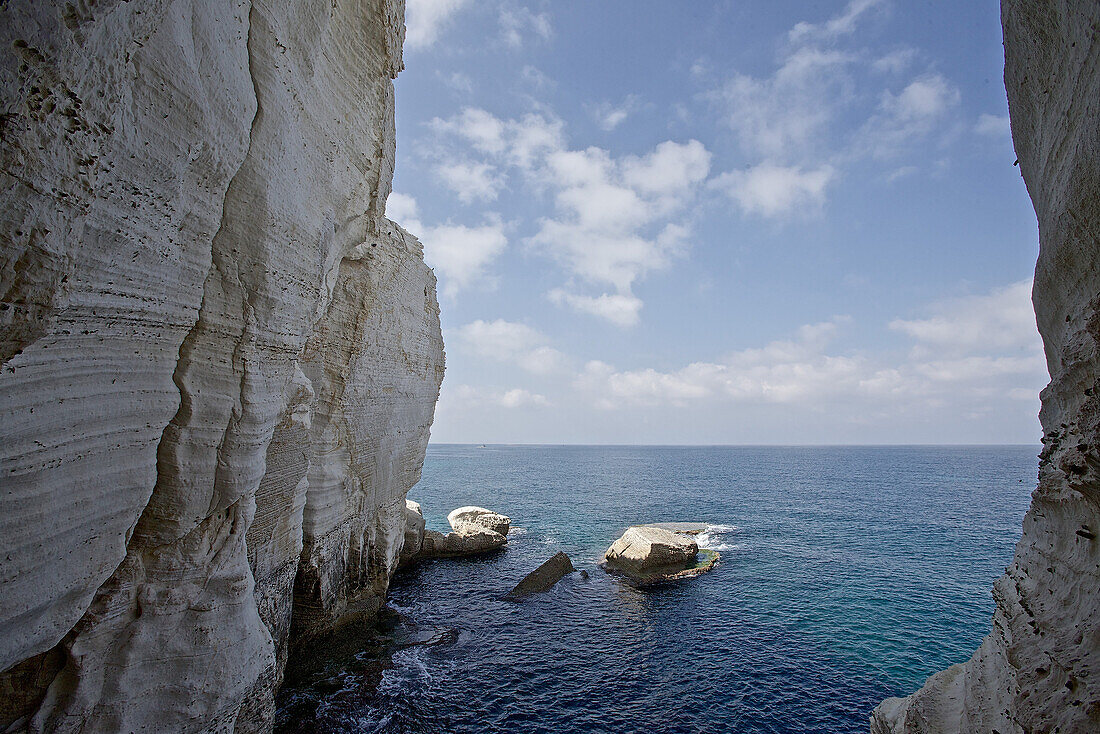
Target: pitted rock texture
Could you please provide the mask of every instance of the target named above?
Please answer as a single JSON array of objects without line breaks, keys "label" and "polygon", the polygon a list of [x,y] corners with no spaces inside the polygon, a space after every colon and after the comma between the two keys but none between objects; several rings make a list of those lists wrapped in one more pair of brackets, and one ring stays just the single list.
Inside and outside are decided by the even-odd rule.
[{"label": "pitted rock texture", "polygon": [[453,530],[458,531],[466,527],[484,528],[505,536],[509,534],[511,519],[509,517],[481,507],[473,506],[464,506],[451,511],[446,519]]},{"label": "pitted rock texture", "polygon": [[261,731],[270,727],[274,695],[295,636],[307,638],[376,609],[400,554],[405,528],[404,495],[418,479],[444,365],[434,280],[417,241],[384,217],[394,164],[393,79],[401,67],[402,0],[221,0],[10,1],[0,6],[0,359],[0,559],[0,726],[33,731]]},{"label": "pitted rock texture", "polygon": [[887,700],[875,710],[870,726],[875,733],[956,732],[1100,732],[1100,4],[1092,0],[1002,0],[1006,64],[1005,77],[1016,153],[1038,218],[1041,245],[1032,295],[1052,381],[1042,393],[1041,420],[1044,432],[1038,482],[1012,564],[994,586],[995,611],[993,629],[970,660],[931,676],[923,688],[908,698]]}]

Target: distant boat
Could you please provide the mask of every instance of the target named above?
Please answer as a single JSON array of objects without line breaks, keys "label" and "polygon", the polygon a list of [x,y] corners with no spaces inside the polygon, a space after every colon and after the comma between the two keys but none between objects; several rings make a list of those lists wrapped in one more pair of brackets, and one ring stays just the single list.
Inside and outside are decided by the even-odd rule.
[{"label": "distant boat", "polygon": [[478,448],[483,449],[487,448],[487,446],[483,444],[481,445],[479,445]]}]

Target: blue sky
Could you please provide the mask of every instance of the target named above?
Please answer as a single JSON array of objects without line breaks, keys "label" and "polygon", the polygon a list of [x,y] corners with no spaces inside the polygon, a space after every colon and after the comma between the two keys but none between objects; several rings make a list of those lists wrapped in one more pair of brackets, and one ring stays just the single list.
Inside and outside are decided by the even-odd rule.
[{"label": "blue sky", "polygon": [[398,161],[388,214],[420,239],[438,280],[448,367],[431,436],[437,442],[712,444],[965,443],[1037,443],[1037,395],[1047,378],[1029,299],[1037,242],[1035,219],[1012,150],[1002,78],[1003,62],[997,1],[904,3],[897,0],[810,2],[516,2],[512,0],[407,0],[406,68],[397,81]]}]

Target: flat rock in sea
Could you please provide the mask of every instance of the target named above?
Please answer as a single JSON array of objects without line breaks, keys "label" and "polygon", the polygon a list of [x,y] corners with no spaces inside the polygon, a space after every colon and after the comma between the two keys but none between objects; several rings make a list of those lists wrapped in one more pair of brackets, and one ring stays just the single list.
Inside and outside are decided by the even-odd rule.
[{"label": "flat rock in sea", "polygon": [[629,527],[620,538],[613,543],[604,556],[604,569],[624,575],[637,584],[643,585],[695,577],[713,568],[720,558],[719,553],[709,550],[700,550],[691,536],[705,531],[706,525],[702,523],[656,523]]},{"label": "flat rock in sea", "polygon": [[606,562],[611,566],[621,570],[635,573],[648,572],[661,568],[685,564],[693,560],[699,550],[696,542],[688,537],[662,528],[650,526],[632,526],[608,548],[604,557]]},{"label": "flat rock in sea", "polygon": [[514,598],[526,596],[547,591],[551,588],[562,578],[575,570],[568,555],[563,552],[558,552],[553,556],[529,574],[509,592],[508,596]]},{"label": "flat rock in sea", "polygon": [[465,506],[453,510],[448,516],[448,522],[454,530],[458,531],[470,526],[484,528],[505,536],[509,533],[510,525],[510,517],[478,506]]}]

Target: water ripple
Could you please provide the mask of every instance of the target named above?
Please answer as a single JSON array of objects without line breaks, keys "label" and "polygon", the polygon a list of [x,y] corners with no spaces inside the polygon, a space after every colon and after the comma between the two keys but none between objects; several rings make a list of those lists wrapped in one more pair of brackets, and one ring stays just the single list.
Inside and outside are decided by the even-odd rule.
[{"label": "water ripple", "polygon": [[[883,698],[912,692],[931,673],[967,658],[989,628],[993,605],[988,589],[1010,559],[1037,466],[1034,448],[736,448],[470,447],[432,446],[414,497],[425,506],[429,527],[444,531],[447,510],[472,503],[507,513],[527,531],[510,535],[508,551],[481,559],[431,561],[395,576],[389,605],[404,618],[356,660],[333,660],[329,670],[285,688],[279,698],[280,732],[322,732],[579,734],[590,732],[681,734],[865,732],[870,709]],[[595,565],[609,542],[631,523],[677,520],[709,522],[698,543],[723,554],[715,570],[693,581],[641,591],[599,571]],[[591,578],[570,575],[549,592],[517,604],[501,599],[516,581],[558,549],[566,551]]]}]

